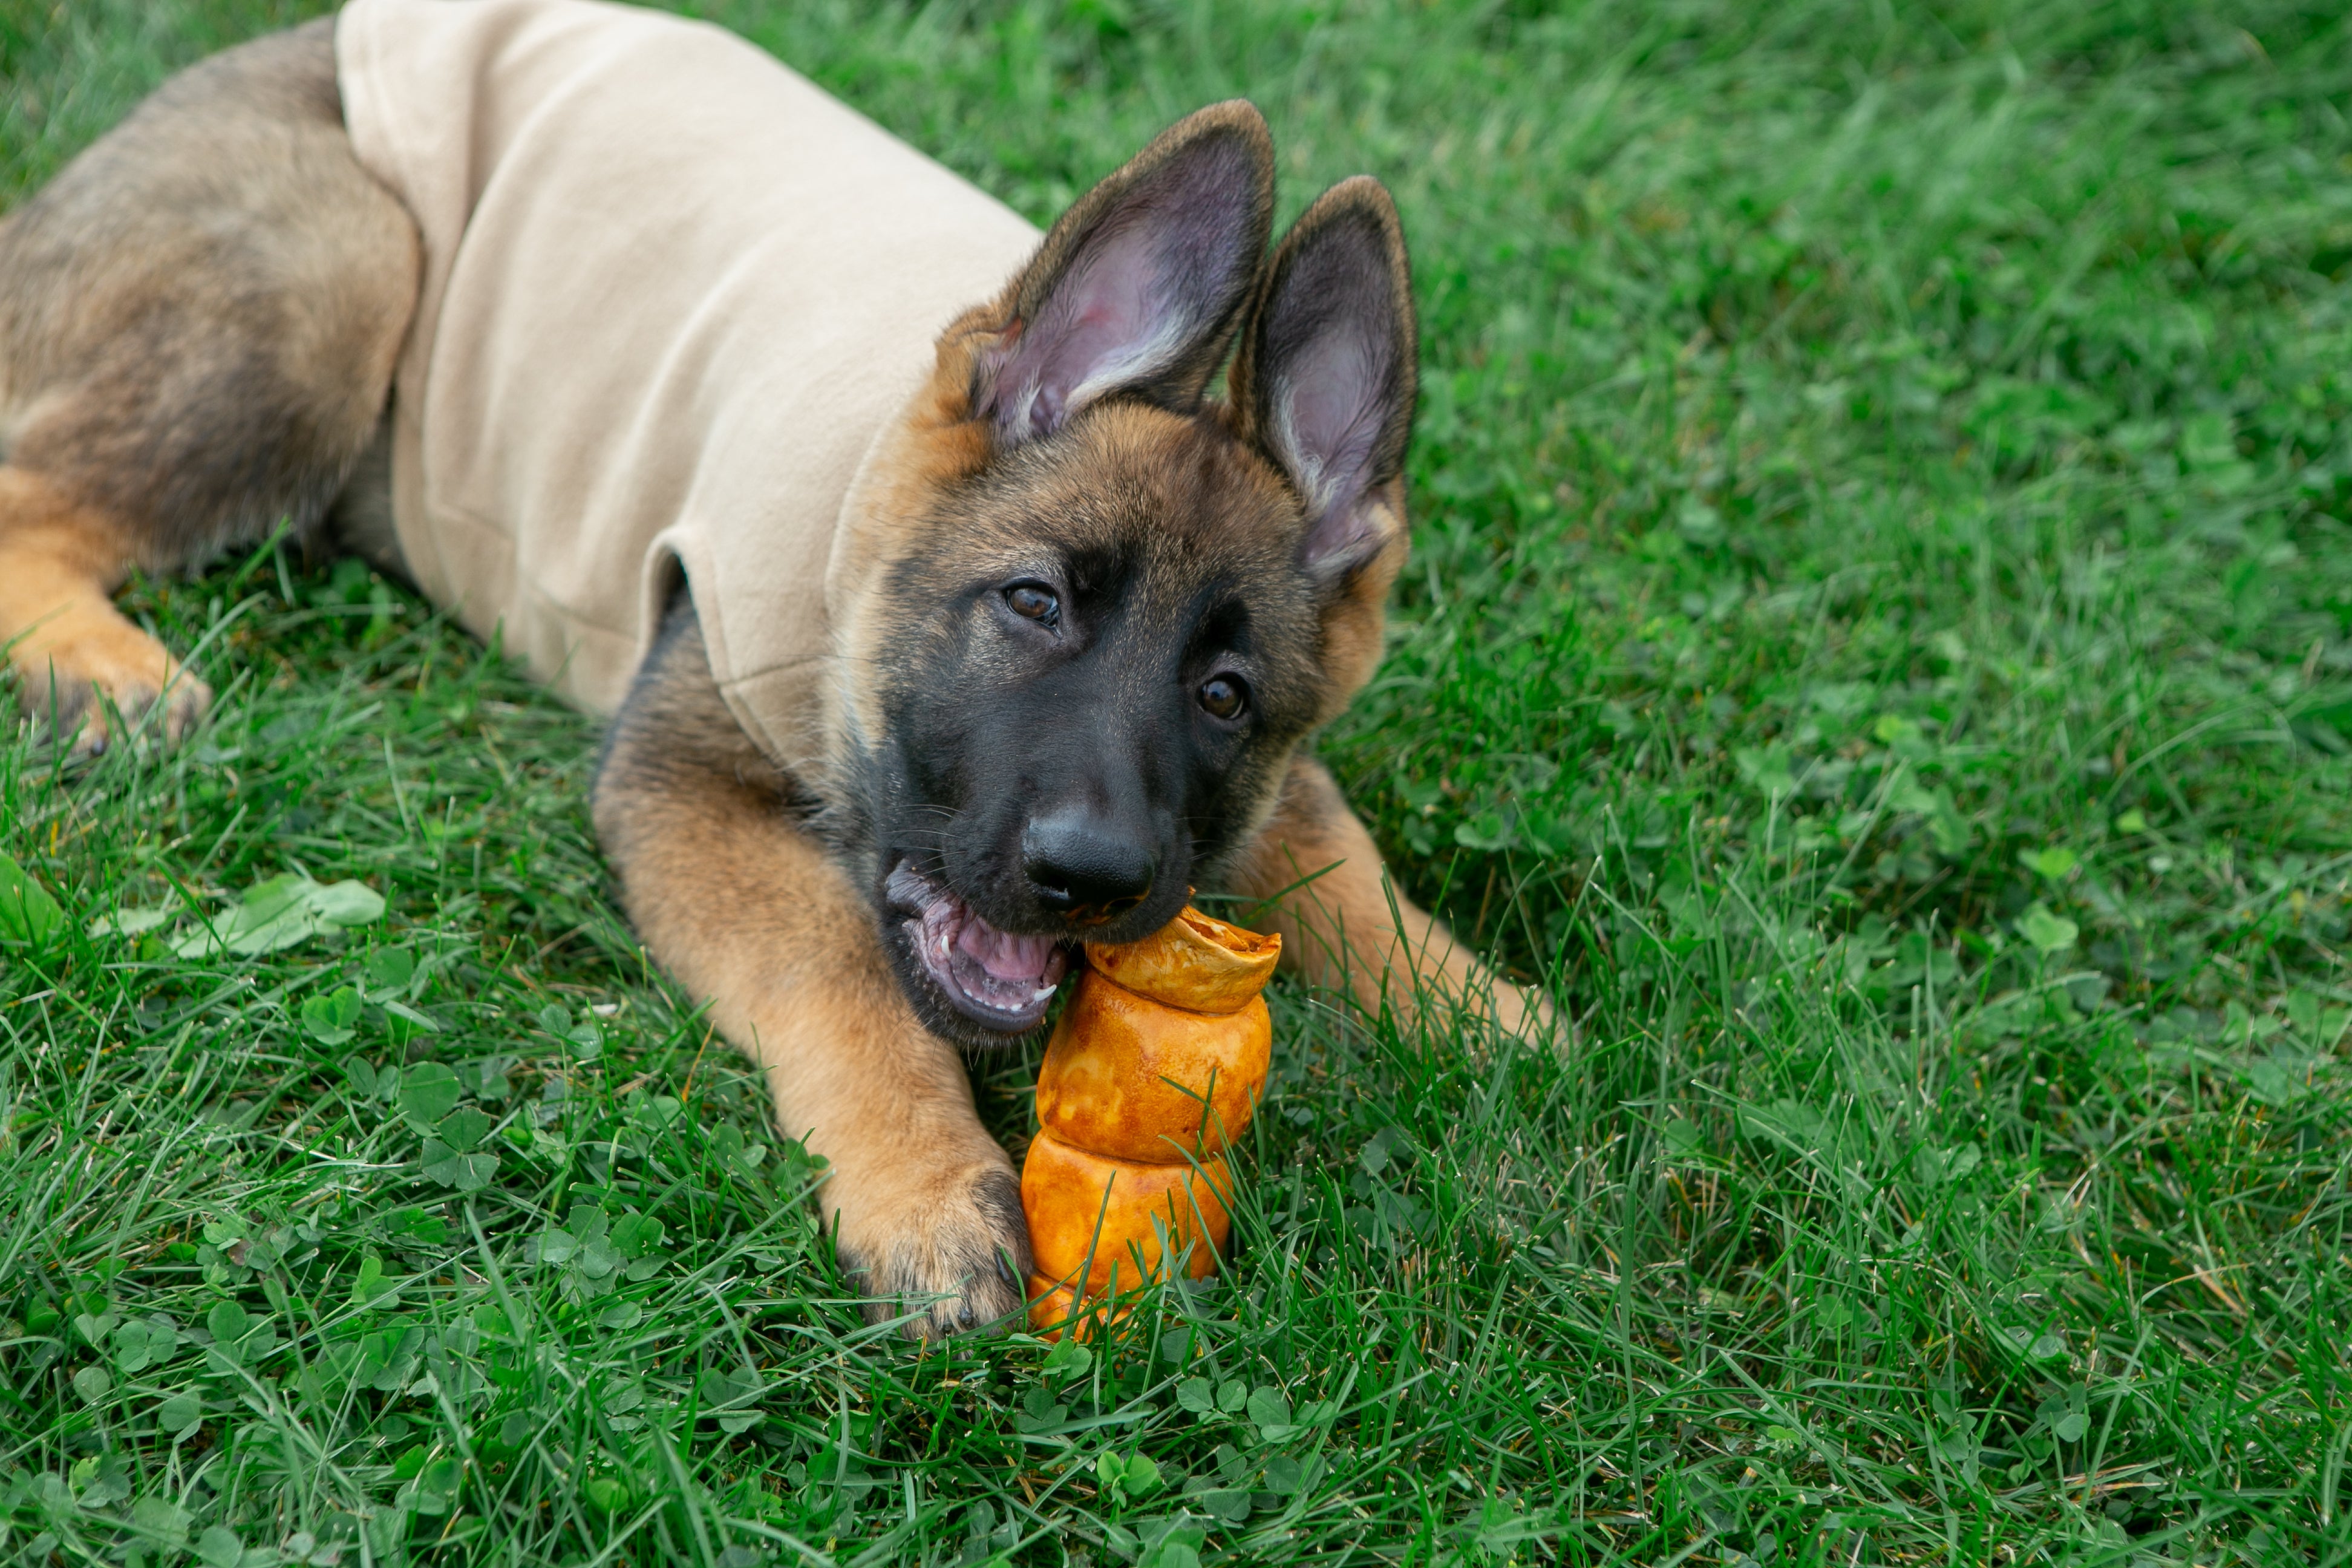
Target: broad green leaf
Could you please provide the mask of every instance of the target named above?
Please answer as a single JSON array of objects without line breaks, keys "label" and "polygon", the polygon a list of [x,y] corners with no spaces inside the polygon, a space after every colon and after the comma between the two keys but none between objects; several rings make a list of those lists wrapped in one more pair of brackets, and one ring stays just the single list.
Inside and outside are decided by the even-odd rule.
[{"label": "broad green leaf", "polygon": [[1897,756],[1915,761],[1923,761],[1934,755],[1934,744],[1927,739],[1919,721],[1896,714],[1885,714],[1877,720],[1873,728],[1874,736]]},{"label": "broad green leaf", "polygon": [[346,984],[332,993],[306,999],[299,1012],[304,1029],[323,1045],[341,1045],[352,1038],[362,1012],[362,999],[356,988]]},{"label": "broad green leaf", "polygon": [[436,1137],[426,1137],[421,1155],[424,1174],[429,1179],[464,1193],[483,1190],[495,1176],[499,1162],[495,1153],[457,1152]]},{"label": "broad green leaf", "polygon": [[1982,1158],[1980,1149],[1971,1144],[1950,1149],[1921,1148],[1914,1157],[1914,1169],[1921,1181],[1937,1184],[1958,1181],[1976,1169]]},{"label": "broad green leaf", "polygon": [[174,907],[126,907],[111,913],[100,916],[90,923],[89,930],[92,936],[130,936],[141,934],[169,923],[180,910]]},{"label": "broad green leaf", "polygon": [[215,1343],[225,1347],[244,1339],[251,1330],[253,1321],[244,1308],[235,1301],[225,1301],[215,1305],[207,1314],[206,1326]]},{"label": "broad green leaf", "polygon": [[660,1247],[666,1233],[662,1223],[651,1215],[631,1213],[614,1222],[610,1233],[612,1244],[623,1258],[636,1258],[648,1256]]},{"label": "broad green leaf", "polygon": [[1734,762],[1743,780],[1769,798],[1786,797],[1795,790],[1796,783],[1791,754],[1787,747],[1776,745],[1759,748],[1737,748],[1734,752]]},{"label": "broad green leaf", "polygon": [[238,903],[224,910],[209,923],[184,935],[172,945],[173,953],[183,958],[209,956],[225,951],[241,956],[255,956],[290,949],[327,930],[369,923],[382,917],[385,907],[383,897],[355,880],[323,885],[299,873],[287,873],[255,885]]},{"label": "broad green leaf", "polygon": [[235,1531],[224,1526],[215,1525],[206,1528],[198,1538],[195,1547],[197,1556],[211,1568],[238,1568],[243,1559],[243,1550],[240,1539]]},{"label": "broad green leaf", "polygon": [[1293,1428],[1291,1402],[1279,1388],[1268,1385],[1256,1388],[1248,1396],[1246,1409],[1249,1419],[1259,1427],[1261,1436],[1266,1442],[1279,1441],[1289,1436]]},{"label": "broad green leaf", "polygon": [[183,1439],[201,1423],[203,1407],[200,1398],[193,1393],[183,1393],[167,1397],[157,1408],[156,1416],[159,1427],[173,1436],[175,1441]]},{"label": "broad green leaf", "polygon": [[630,1489],[625,1483],[611,1476],[592,1477],[582,1486],[582,1493],[593,1508],[607,1515],[620,1513],[629,1506],[632,1495]]},{"label": "broad green leaf", "polygon": [[2044,954],[2053,954],[2074,946],[2080,932],[2075,922],[2048,910],[2042,903],[2036,901],[2014,922],[2018,934]]},{"label": "broad green leaf", "polygon": [[2273,1057],[2254,1061],[2246,1068],[2243,1075],[2252,1097],[2264,1104],[2283,1109],[2312,1092],[2315,1059],[2302,1060]]},{"label": "broad green leaf", "polygon": [[114,1331],[115,1363],[126,1373],[135,1373],[168,1363],[177,1350],[181,1334],[169,1320],[159,1317],[148,1320],[126,1322]]},{"label": "broad green leaf", "polygon": [[457,1107],[462,1091],[454,1072],[444,1064],[425,1062],[404,1070],[398,1092],[399,1108],[413,1126],[422,1132],[435,1127]]},{"label": "broad green leaf", "polygon": [[381,991],[399,992],[406,989],[415,974],[415,958],[412,950],[404,947],[377,950],[370,953],[364,962],[364,968],[371,986]]},{"label": "broad green leaf", "polygon": [[1097,1468],[1107,1488],[1122,1502],[1135,1502],[1149,1498],[1161,1489],[1164,1479],[1157,1464],[1150,1456],[1139,1453],[1124,1458],[1113,1453],[1105,1453],[1097,1460]]},{"label": "broad green leaf", "polygon": [[591,1279],[604,1279],[619,1268],[623,1259],[605,1236],[584,1237],[575,1265],[583,1276]]},{"label": "broad green leaf", "polygon": [[373,1252],[362,1257],[350,1296],[352,1305],[360,1307],[374,1307],[387,1305],[397,1300],[402,1287],[389,1279],[382,1259]]},{"label": "broad green leaf", "polygon": [[63,912],[53,898],[13,857],[0,852],[0,939],[45,943],[66,925]]},{"label": "broad green leaf", "polygon": [[110,1453],[90,1456],[76,1463],[69,1473],[72,1485],[85,1509],[100,1509],[110,1507],[129,1497],[132,1483],[128,1467],[121,1454]]},{"label": "broad green leaf", "polygon": [[467,1151],[478,1148],[495,1125],[492,1117],[471,1106],[458,1109],[442,1119],[436,1131],[441,1140],[456,1150]]},{"label": "broad green leaf", "polygon": [[149,1497],[140,1499],[131,1505],[131,1516],[133,1526],[141,1534],[172,1546],[185,1545],[192,1519],[186,1510],[163,1498]]},{"label": "broad green leaf", "polygon": [[308,883],[303,894],[322,922],[342,927],[371,923],[383,916],[386,908],[384,898],[357,880],[347,879],[330,884]]},{"label": "broad green leaf", "polygon": [[2052,881],[2061,880],[2075,868],[2080,858],[2070,848],[2053,846],[2021,855],[2021,861],[2029,869]]}]

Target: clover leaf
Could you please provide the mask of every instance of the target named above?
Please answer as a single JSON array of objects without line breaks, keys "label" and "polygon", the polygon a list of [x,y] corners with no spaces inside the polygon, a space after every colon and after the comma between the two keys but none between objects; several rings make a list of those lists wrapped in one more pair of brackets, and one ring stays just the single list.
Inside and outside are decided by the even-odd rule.
[{"label": "clover leaf", "polygon": [[2074,946],[2080,932],[2076,922],[2052,911],[2037,900],[2015,921],[2016,931],[2036,949],[2046,954],[2053,954]]},{"label": "clover leaf", "polygon": [[403,1114],[419,1132],[429,1132],[457,1107],[462,1091],[456,1075],[446,1065],[427,1062],[409,1068],[403,1073],[398,1090],[398,1102]]},{"label": "clover leaf", "polygon": [[306,999],[299,1011],[303,1028],[322,1045],[332,1046],[343,1044],[354,1037],[362,1011],[362,999],[356,987],[346,985],[331,993]]},{"label": "clover leaf", "polygon": [[165,1398],[157,1408],[156,1418],[159,1428],[171,1435],[174,1442],[183,1441],[194,1431],[202,1421],[203,1405],[199,1396],[194,1393],[184,1392]]}]

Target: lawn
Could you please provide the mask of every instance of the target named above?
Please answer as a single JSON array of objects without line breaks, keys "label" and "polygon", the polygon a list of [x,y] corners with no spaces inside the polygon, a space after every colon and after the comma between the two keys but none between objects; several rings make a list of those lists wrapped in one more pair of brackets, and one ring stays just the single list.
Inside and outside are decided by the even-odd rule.
[{"label": "lawn", "polygon": [[[22,733],[0,754],[0,1559],[30,1563],[2327,1563],[2350,1562],[2352,971],[2352,31],[2336,6],[1620,0],[713,0],[703,6],[1042,222],[1179,112],[1247,93],[1275,126],[1286,211],[1360,169],[1391,184],[1414,247],[1424,353],[1414,553],[1377,685],[1319,743],[1412,890],[1575,1019],[1557,1058],[1440,1020],[1407,1027],[1277,984],[1275,1095],[1249,1137],[1235,1259],[1212,1287],[1154,1298],[1109,1342],[1053,1349],[1018,1334],[921,1348],[864,1324],[801,1200],[822,1173],[767,1123],[761,1088],[651,967],[616,913],[583,812],[594,730],[358,565],[269,549],[128,600],[222,691],[214,721],[182,751],[68,768]],[[0,205],[18,200],[174,66],[310,9],[260,0],[0,0]],[[1017,1150],[1036,1052],[975,1063],[986,1115]]]}]

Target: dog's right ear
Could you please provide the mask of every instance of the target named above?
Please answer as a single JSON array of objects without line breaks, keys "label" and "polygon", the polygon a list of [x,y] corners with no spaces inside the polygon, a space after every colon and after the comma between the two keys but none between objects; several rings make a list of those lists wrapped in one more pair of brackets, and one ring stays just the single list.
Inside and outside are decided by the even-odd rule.
[{"label": "dog's right ear", "polygon": [[1231,342],[1266,248],[1272,211],[1273,158],[1268,129],[1255,105],[1237,100],[1208,107],[1176,123],[1065,213],[1005,296],[1003,327],[974,361],[973,416],[989,423],[999,451],[1054,433],[1086,406],[1113,393],[1134,395],[1174,411],[1196,405]]},{"label": "dog's right ear", "polygon": [[1308,514],[1298,559],[1316,578],[1343,584],[1401,540],[1403,529],[1402,473],[1415,406],[1417,341],[1408,260],[1394,202],[1377,180],[1359,175],[1331,187],[1300,216],[1274,256],[1226,384],[1246,437],[1259,445],[1288,475]]}]

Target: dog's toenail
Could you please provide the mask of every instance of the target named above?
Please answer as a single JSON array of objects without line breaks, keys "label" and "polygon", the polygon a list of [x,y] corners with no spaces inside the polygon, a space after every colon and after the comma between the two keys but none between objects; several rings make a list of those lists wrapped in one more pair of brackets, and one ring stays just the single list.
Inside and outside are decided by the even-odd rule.
[{"label": "dog's toenail", "polygon": [[964,1327],[970,1327],[976,1321],[974,1308],[967,1302],[961,1309],[958,1314],[958,1322]]}]

